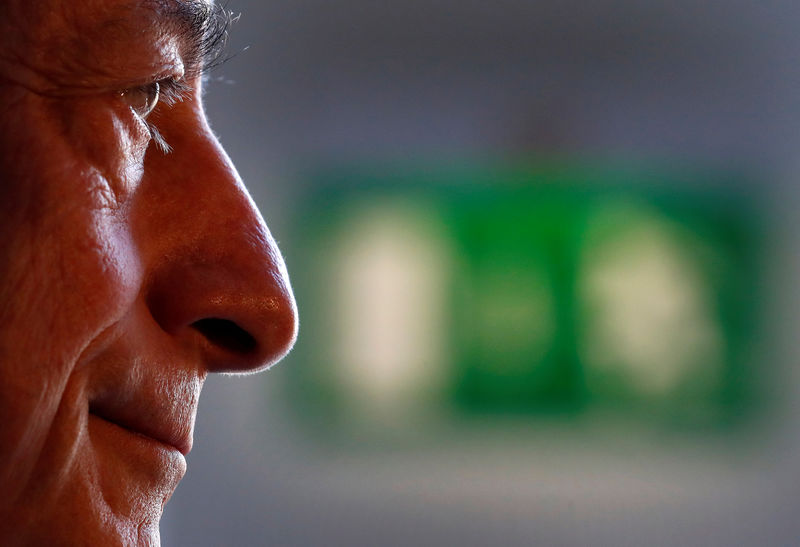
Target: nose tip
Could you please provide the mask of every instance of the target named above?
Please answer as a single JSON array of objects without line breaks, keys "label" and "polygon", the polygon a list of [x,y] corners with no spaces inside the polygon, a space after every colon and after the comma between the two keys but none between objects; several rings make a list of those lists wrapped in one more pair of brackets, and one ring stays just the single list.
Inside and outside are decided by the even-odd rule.
[{"label": "nose tip", "polygon": [[272,262],[264,260],[263,253],[251,248],[245,253],[231,253],[224,259],[210,263],[206,257],[201,261],[188,258],[173,262],[170,267],[159,272],[148,291],[147,304],[153,317],[163,330],[178,338],[195,350],[199,350],[205,367],[210,372],[245,373],[261,371],[277,362],[291,349],[297,334],[297,314],[292,294],[281,268]]}]

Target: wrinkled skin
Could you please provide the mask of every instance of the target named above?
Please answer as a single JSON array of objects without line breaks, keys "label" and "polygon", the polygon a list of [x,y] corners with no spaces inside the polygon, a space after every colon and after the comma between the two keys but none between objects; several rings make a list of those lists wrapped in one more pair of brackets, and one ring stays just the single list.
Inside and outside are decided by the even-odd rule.
[{"label": "wrinkled skin", "polygon": [[[6,0],[0,8],[0,415],[0,545],[158,545],[158,523],[163,507],[183,475],[200,389],[208,372],[250,372],[269,367],[290,349],[296,334],[296,310],[284,267],[276,246],[231,163],[207,125],[201,102],[199,73],[188,69],[185,45],[159,15],[153,0]],[[164,78],[181,76],[191,88],[182,102],[158,105],[148,117],[172,148],[170,154],[159,150],[133,104],[141,95],[119,93]]]}]

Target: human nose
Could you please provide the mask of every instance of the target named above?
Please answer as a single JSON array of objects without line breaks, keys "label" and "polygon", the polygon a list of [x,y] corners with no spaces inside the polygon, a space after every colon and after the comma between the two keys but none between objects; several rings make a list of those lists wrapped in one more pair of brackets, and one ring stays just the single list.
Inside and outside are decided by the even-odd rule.
[{"label": "human nose", "polygon": [[200,130],[172,136],[173,153],[154,154],[146,159],[142,210],[142,239],[148,244],[149,271],[146,278],[145,299],[152,316],[162,329],[192,351],[199,351],[202,362],[209,372],[247,373],[267,368],[282,358],[293,345],[297,330],[297,312],[284,263],[276,244],[228,157],[204,122]]}]

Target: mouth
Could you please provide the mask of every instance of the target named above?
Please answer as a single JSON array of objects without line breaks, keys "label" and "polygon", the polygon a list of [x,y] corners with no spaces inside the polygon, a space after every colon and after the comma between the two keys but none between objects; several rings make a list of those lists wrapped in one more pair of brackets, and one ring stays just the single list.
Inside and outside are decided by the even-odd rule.
[{"label": "mouth", "polygon": [[152,412],[137,412],[133,409],[102,404],[95,402],[89,404],[89,416],[103,421],[129,434],[160,445],[168,450],[180,452],[184,457],[191,451],[192,445],[191,428],[181,427],[173,427],[169,419],[160,419],[152,417]]}]

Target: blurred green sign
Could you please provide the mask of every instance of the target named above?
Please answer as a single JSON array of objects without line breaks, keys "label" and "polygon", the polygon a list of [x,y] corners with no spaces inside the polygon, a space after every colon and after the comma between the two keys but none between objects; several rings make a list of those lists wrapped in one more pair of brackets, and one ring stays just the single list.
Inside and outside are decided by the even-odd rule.
[{"label": "blurred green sign", "polygon": [[595,413],[616,413],[656,422],[700,426],[730,424],[750,409],[756,384],[751,363],[757,325],[758,226],[755,208],[718,173],[652,175],[652,171],[548,167],[421,170],[332,170],[321,175],[294,228],[298,236],[287,249],[303,322],[296,356],[290,372],[293,401],[320,421],[403,429],[429,420],[510,415],[579,417]]}]

